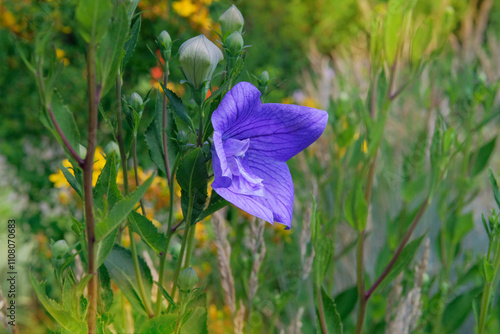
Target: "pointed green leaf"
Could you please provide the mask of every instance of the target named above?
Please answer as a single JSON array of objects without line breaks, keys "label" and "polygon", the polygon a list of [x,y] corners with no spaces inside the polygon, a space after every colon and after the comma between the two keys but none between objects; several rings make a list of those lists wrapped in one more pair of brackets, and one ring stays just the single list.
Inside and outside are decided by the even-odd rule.
[{"label": "pointed green leaf", "polygon": [[[69,171],[69,166],[68,168],[64,167],[62,163],[61,162],[60,167],[60,168],[67,181],[70,185],[77,193],[80,197],[80,198],[84,199],[83,198],[82,186],[78,182],[75,176]],[[74,167],[71,168],[74,169]]]},{"label": "pointed green leaf", "polygon": [[[62,98],[59,92],[55,90],[51,105],[54,116],[58,124],[69,143],[73,148],[73,149],[77,150],[79,146],[80,137],[78,128],[72,113],[69,109],[64,103]],[[60,144],[65,150],[67,156],[70,161],[73,161],[72,155],[67,151],[65,146],[52,124],[50,122],[51,126],[50,128],[55,135],[57,139]]]},{"label": "pointed green leaf", "polygon": [[177,306],[175,302],[168,292],[165,289],[165,288],[156,281],[154,281],[154,284],[158,286],[156,287],[161,290],[160,291],[163,296],[170,304],[174,306],[174,308],[177,307]]},{"label": "pointed green leaf", "polygon": [[177,314],[169,314],[165,315],[161,315],[153,318],[144,323],[139,332],[141,333],[158,334],[170,333],[174,333],[176,326],[178,317]]},{"label": "pointed green leaf", "polygon": [[110,211],[106,218],[100,222],[96,224],[95,229],[96,240],[101,240],[113,231],[123,221],[134,208],[135,206],[140,200],[151,184],[154,178],[154,175],[151,175],[148,179],[133,192],[123,199],[116,203]]},{"label": "pointed green leaf", "polygon": [[[139,311],[143,314],[146,315],[145,307],[143,305],[139,297],[139,289],[135,272],[132,256],[129,250],[117,245],[115,245],[109,256],[105,260],[104,264],[108,272],[110,277],[113,281],[127,298],[132,305],[133,309]],[[152,278],[149,268],[142,258],[139,256],[139,262],[141,275],[145,290],[150,299],[152,284]]]},{"label": "pointed green leaf", "polygon": [[97,60],[96,60],[98,76],[98,82],[102,84],[101,97],[103,97],[115,83],[118,70],[125,53],[123,49],[128,33],[130,23],[124,4],[118,4],[116,14],[112,22],[108,32],[97,50]]},{"label": "pointed green leaf", "polygon": [[337,306],[337,310],[341,318],[345,320],[354,309],[357,303],[358,299],[358,292],[357,287],[355,284],[354,286],[345,290],[341,292],[335,297],[335,301]]},{"label": "pointed green leaf", "polygon": [[416,239],[408,243],[403,249],[400,255],[393,266],[389,273],[381,283],[378,289],[381,289],[394,280],[399,274],[402,271],[408,266],[415,255],[420,245],[426,234],[425,234]]},{"label": "pointed green leaf", "polygon": [[153,250],[159,253],[165,250],[166,238],[165,234],[159,232],[157,228],[153,224],[151,220],[135,211],[132,211],[128,218],[133,231],[139,235],[145,243],[149,245]]},{"label": "pointed green leaf", "polygon": [[125,42],[124,51],[125,49],[125,54],[122,60],[121,69],[122,67],[122,74],[124,71],[124,69],[130,59],[133,55],[136,46],[138,41],[140,29],[141,29],[141,16],[138,16],[138,17],[132,27],[129,36],[128,40]]},{"label": "pointed green leaf", "polygon": [[[321,296],[322,300],[325,323],[327,333],[323,333],[322,326],[319,326],[320,330],[318,332],[325,334],[342,334],[343,330],[340,316],[337,310],[335,302],[330,297],[322,287],[321,289]],[[318,320],[319,322],[319,310],[317,310]]]},{"label": "pointed green leaf", "polygon": [[496,179],[491,169],[489,169],[489,180],[494,196],[496,202],[498,207],[500,208],[500,193]]},{"label": "pointed green leaf", "polygon": [[92,42],[98,43],[102,38],[106,32],[109,24],[109,21],[112,15],[112,6],[110,0],[80,0],[77,7],[75,16],[77,25],[78,32],[82,35],[83,39],[88,43]]},{"label": "pointed green leaf", "polygon": [[459,295],[448,304],[444,310],[442,318],[442,324],[444,328],[446,333],[452,333],[456,331],[464,322],[473,309],[473,302],[474,298],[481,290],[481,288],[474,288],[476,289],[469,290]]},{"label": "pointed green leaf", "polygon": [[474,155],[473,164],[470,173],[471,177],[477,176],[486,167],[495,147],[497,137],[494,137],[493,139],[481,147]]},{"label": "pointed green leaf", "polygon": [[[116,154],[117,153],[113,152],[107,156],[105,165],[99,176],[96,184],[94,188],[94,206],[98,209],[103,211],[107,206],[108,210],[112,209],[116,202],[117,202],[123,198],[116,182],[117,176],[117,167],[118,159]],[[105,214],[107,212],[102,212]]]},{"label": "pointed green leaf", "polygon": [[186,111],[183,103],[181,99],[173,92],[167,88],[160,81],[160,85],[162,86],[164,92],[171,104],[174,110],[177,115],[190,129],[194,131],[195,128],[190,117],[189,116]]},{"label": "pointed green leaf", "polygon": [[45,283],[39,283],[29,270],[29,277],[32,285],[40,301],[50,315],[65,329],[72,333],[79,334],[85,334],[88,332],[87,325],[86,321],[78,319],[72,316],[70,311],[66,309],[55,301],[47,297],[45,290]]},{"label": "pointed green leaf", "polygon": [[189,206],[192,205],[192,211],[189,223],[193,224],[204,209],[207,197],[207,180],[208,176],[204,157],[200,148],[197,148],[193,151],[184,157],[180,165],[176,174],[178,182],[181,188],[181,205],[184,217],[187,222],[188,216]]},{"label": "pointed green leaf", "polygon": [[212,191],[209,204],[198,217],[195,221],[200,221],[211,215],[229,204],[229,202],[223,198],[217,193],[214,191]]},{"label": "pointed green leaf", "polygon": [[100,267],[104,262],[107,257],[112,250],[114,245],[115,244],[118,233],[118,228],[114,228],[111,233],[107,234],[101,241],[97,241],[96,244],[95,254],[97,254],[97,267]]}]

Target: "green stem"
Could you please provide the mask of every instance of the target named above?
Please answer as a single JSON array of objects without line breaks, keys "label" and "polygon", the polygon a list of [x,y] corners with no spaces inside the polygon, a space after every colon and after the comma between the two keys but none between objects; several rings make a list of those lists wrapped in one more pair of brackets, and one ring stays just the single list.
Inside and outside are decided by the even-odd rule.
[{"label": "green stem", "polygon": [[188,241],[186,255],[185,261],[183,267],[184,269],[188,267],[190,263],[194,247],[195,242],[194,241],[195,237],[194,239],[197,223],[190,228]]},{"label": "green stem", "polygon": [[495,240],[496,244],[496,248],[495,250],[493,262],[494,270],[494,275],[491,282],[485,282],[482,295],[480,313],[478,324],[478,334],[483,334],[486,321],[486,318],[488,314],[490,301],[491,293],[492,286],[496,285],[496,281],[498,270],[500,266],[500,242],[497,240]]},{"label": "green stem", "polygon": [[139,291],[145,307],[146,311],[148,314],[149,318],[151,318],[155,315],[150,305],[150,303],[146,295],[139,264],[137,251],[133,232],[131,227],[129,224],[129,229],[130,245],[135,273],[137,281],[139,287]]},{"label": "green stem", "polygon": [[323,304],[321,292],[321,286],[317,286],[316,288],[317,292],[317,296],[318,310],[320,323],[321,329],[323,334],[328,334],[328,329],[327,329],[325,317]]},{"label": "green stem", "polygon": [[180,271],[182,267],[183,260],[186,249],[187,241],[189,238],[189,233],[191,224],[190,223],[192,213],[193,205],[193,200],[194,199],[190,198],[187,217],[186,221],[184,234],[180,252],[176,269],[173,281],[174,283],[172,288],[171,297],[175,299],[175,295],[177,287],[177,282]]},{"label": "green stem", "polygon": [[95,225],[93,209],[93,183],[92,185],[94,156],[96,147],[98,120],[98,107],[100,91],[96,86],[96,70],[95,57],[96,47],[94,43],[89,43],[88,48],[87,61],[89,114],[88,133],[87,152],[83,166],[84,197],[85,213],[85,217],[87,232],[88,266],[88,274],[92,276],[87,286],[89,305],[87,315],[87,323],[89,333],[96,333],[96,328],[97,307],[98,293],[98,287],[97,264],[95,250]]},{"label": "green stem", "polygon": [[[136,149],[137,141],[137,136],[138,135],[134,134],[133,141],[133,162],[135,178],[136,187],[139,187],[140,184],[138,174],[138,162]],[[146,213],[142,198],[141,198],[139,202],[140,202],[140,205],[142,212],[143,215],[146,216]]]},{"label": "green stem", "polygon": [[363,272],[363,258],[364,250],[363,252],[364,242],[364,237],[365,231],[358,232],[357,255],[357,281],[358,297],[359,305],[357,322],[356,327],[356,334],[360,334],[362,332],[365,316],[367,299],[365,297],[364,277]]},{"label": "green stem", "polygon": [[[166,256],[167,256],[169,244],[173,235],[176,231],[172,231],[172,227],[174,207],[174,188],[175,180],[174,176],[180,161],[180,155],[178,155],[173,167],[171,177],[169,177],[170,182],[169,183],[170,205],[168,222],[167,225],[167,237],[164,250],[160,255],[159,281],[157,282],[163,287],[165,272]],[[162,299],[162,295],[160,289],[158,289],[157,296],[157,300],[155,308],[156,315],[160,313]]]},{"label": "green stem", "polygon": [[[162,134],[163,150],[165,161],[165,167],[168,184],[172,183],[171,182],[171,178],[168,156],[167,135],[166,131],[167,121],[167,98],[165,93],[163,99],[162,113],[163,115]],[[164,86],[166,89],[168,82],[168,77],[169,73],[168,64],[168,60],[166,60],[166,66],[164,72]]]}]

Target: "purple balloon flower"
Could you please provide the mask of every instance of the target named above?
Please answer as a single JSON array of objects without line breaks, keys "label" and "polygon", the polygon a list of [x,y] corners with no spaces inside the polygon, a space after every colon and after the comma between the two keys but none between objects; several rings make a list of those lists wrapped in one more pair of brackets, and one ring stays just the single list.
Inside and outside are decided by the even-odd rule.
[{"label": "purple balloon flower", "polygon": [[301,106],[269,103],[261,104],[259,90],[250,83],[241,82],[229,91],[211,117],[214,129],[212,153],[214,177],[213,189],[222,197],[241,209],[272,224],[274,221],[286,225],[286,229],[290,229],[292,217],[294,192],[292,179],[286,161],[307,147],[319,138],[326,127],[328,116],[325,111]]}]

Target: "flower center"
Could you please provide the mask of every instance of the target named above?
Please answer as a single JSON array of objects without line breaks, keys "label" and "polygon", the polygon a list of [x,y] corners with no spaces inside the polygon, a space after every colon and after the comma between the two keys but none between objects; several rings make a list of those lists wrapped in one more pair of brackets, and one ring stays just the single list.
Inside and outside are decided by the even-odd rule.
[{"label": "flower center", "polygon": [[260,178],[253,173],[248,165],[248,156],[245,155],[250,145],[250,139],[240,140],[229,138],[223,144],[224,150],[229,168],[232,174],[232,187],[234,192],[247,195],[264,196],[264,186],[262,183],[263,179]]}]

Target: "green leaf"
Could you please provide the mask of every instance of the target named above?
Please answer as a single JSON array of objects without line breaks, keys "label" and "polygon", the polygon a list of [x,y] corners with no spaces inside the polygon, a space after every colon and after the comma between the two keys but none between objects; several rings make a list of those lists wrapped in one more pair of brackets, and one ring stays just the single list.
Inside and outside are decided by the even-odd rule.
[{"label": "green leaf", "polygon": [[481,291],[481,288],[477,288],[465,292],[459,295],[453,300],[448,304],[444,310],[442,318],[442,324],[446,331],[444,332],[448,333],[455,332],[463,323],[468,317],[472,309],[474,297]]},{"label": "green leaf", "polygon": [[470,212],[461,216],[460,216],[454,224],[452,238],[451,242],[454,245],[461,241],[465,236],[465,235],[471,231],[474,227],[473,215],[472,212]]},{"label": "green leaf", "polygon": [[97,50],[97,63],[98,82],[102,84],[101,97],[103,97],[115,83],[118,70],[125,53],[123,49],[128,33],[130,23],[124,4],[118,4],[116,14],[110,27],[108,32]]},{"label": "green leaf", "polygon": [[346,198],[346,202],[344,208],[344,212],[347,220],[352,227],[357,230],[361,231],[365,229],[366,225],[368,210],[368,206],[363,193],[360,186],[356,186]]},{"label": "green leaf", "polygon": [[196,220],[196,222],[202,220],[216,212],[229,204],[229,202],[223,198],[216,192],[213,189],[212,191],[209,204],[204,211],[200,214]]},{"label": "green leaf", "polygon": [[[197,148],[187,155],[185,157],[180,164],[176,176],[181,189],[181,205],[184,217],[187,223],[193,224],[204,209],[207,197],[207,180],[208,176],[204,157],[200,148]],[[188,217],[189,206],[192,205],[192,210],[190,222],[187,221]]]},{"label": "green leaf", "polygon": [[[324,314],[325,320],[326,329],[328,334],[339,334],[343,333],[341,318],[339,313],[337,310],[335,302],[330,297],[322,287],[321,289],[321,294]],[[320,332],[324,334],[321,326],[319,326]],[[317,310],[318,322],[319,320],[319,310]]]},{"label": "green leaf", "polygon": [[162,86],[164,92],[171,104],[174,110],[177,115],[190,129],[194,131],[195,128],[190,117],[189,116],[186,111],[183,103],[181,98],[180,98],[173,92],[167,88],[160,81],[160,85]]},{"label": "green leaf", "polygon": [[489,169],[489,180],[494,196],[496,202],[498,207],[500,207],[500,193],[496,179],[491,169]]},{"label": "green leaf", "polygon": [[[116,182],[117,176],[117,166],[118,158],[115,151],[107,156],[106,163],[98,178],[97,182],[94,188],[94,205],[98,210],[104,211],[107,206],[108,209],[112,209],[116,202],[117,202],[123,198],[118,187]],[[108,212],[103,212],[104,215]]]},{"label": "green leaf", "polygon": [[140,200],[151,184],[154,178],[154,175],[151,175],[148,179],[133,192],[115,204],[105,219],[100,222],[96,224],[95,229],[96,240],[101,240],[114,230],[128,215],[134,208],[135,206]]},{"label": "green leaf", "polygon": [[113,303],[113,292],[111,288],[111,279],[107,270],[105,266],[100,266],[98,270],[99,284],[100,291],[99,294],[103,304],[104,313],[105,312],[109,311]]},{"label": "green leaf", "polygon": [[493,139],[484,145],[473,155],[475,157],[472,159],[473,163],[470,174],[472,178],[473,177],[477,176],[487,165],[489,159],[495,147],[497,137],[494,137]]},{"label": "green leaf", "polygon": [[354,309],[357,303],[358,299],[358,294],[357,285],[347,289],[341,292],[335,297],[335,301],[337,306],[337,310],[340,316],[340,318],[345,320]]},{"label": "green leaf", "polygon": [[484,279],[488,284],[492,284],[495,274],[495,269],[492,263],[489,262],[487,257],[485,255],[482,259],[480,269],[481,267],[480,272]]},{"label": "green leaf", "polygon": [[177,307],[176,303],[175,302],[168,292],[167,292],[163,286],[158,283],[160,282],[154,281],[154,283],[160,291],[164,298],[167,299],[168,302],[175,307]]},{"label": "green leaf", "polygon": [[[139,297],[139,288],[137,282],[137,277],[135,273],[132,256],[130,251],[118,245],[115,245],[110,254],[106,259],[104,263],[110,277],[113,281],[127,298],[132,305],[133,309],[139,311],[146,316],[146,311]],[[141,275],[145,290],[149,297],[151,292],[152,284],[152,279],[150,271],[146,263],[142,259],[141,257],[138,257],[139,261]]]},{"label": "green leaf", "polygon": [[187,306],[187,315],[183,318],[181,327],[180,334],[208,334],[207,323],[206,294],[204,293],[200,293],[191,300]]},{"label": "green leaf", "polygon": [[[69,171],[69,166],[68,168],[64,167],[62,163],[61,162],[60,167],[60,168],[67,181],[70,185],[77,193],[83,200],[83,196],[82,187],[73,174]],[[72,167],[73,171],[76,168]]]},{"label": "green leaf", "polygon": [[99,267],[103,264],[105,260],[112,250],[116,240],[118,232],[118,228],[114,229],[113,229],[111,233],[107,234],[101,241],[96,242],[96,247],[95,254],[97,254],[97,267]]},{"label": "green leaf", "polygon": [[134,232],[141,236],[142,240],[158,253],[159,253],[165,250],[166,238],[164,234],[159,232],[158,230],[148,218],[142,215],[135,211],[132,211],[129,216],[129,221],[132,228]]},{"label": "green leaf", "polygon": [[[333,247],[332,240],[324,234],[317,230],[316,232],[317,234],[316,241],[314,241],[313,245],[315,252],[313,263],[313,267],[315,276],[315,282],[316,286],[320,286],[327,272],[329,266],[332,261],[333,251]],[[315,227],[318,229],[319,226]]]},{"label": "green leaf", "polygon": [[[154,162],[161,174],[166,176],[165,158],[163,146],[163,135],[162,137],[163,129],[163,100],[160,91],[158,90],[156,98],[155,116],[148,127],[145,134],[145,138],[149,151],[150,158]],[[173,163],[175,161],[178,151],[176,143],[171,139],[176,137],[177,130],[174,118],[171,110],[167,107],[167,120],[166,129],[167,139],[168,157],[169,161]]]},{"label": "green leaf", "polygon": [[[64,103],[62,98],[59,92],[55,90],[51,105],[54,116],[63,133],[71,146],[76,150],[78,150],[80,138],[79,131],[76,123],[72,113],[69,109]],[[50,129],[54,134],[59,143],[65,150],[66,155],[70,161],[74,161],[73,157],[66,148],[55,128],[50,121]]]},{"label": "green leaf", "polygon": [[403,0],[392,0],[388,2],[387,14],[385,19],[384,30],[384,48],[386,59],[389,65],[392,65],[395,59],[398,49],[400,45],[400,38],[404,15],[403,10]]},{"label": "green leaf", "polygon": [[159,334],[170,333],[174,333],[177,322],[177,318],[178,318],[176,314],[169,314],[165,315],[162,315],[155,317],[144,323],[144,324],[139,331],[139,333]]},{"label": "green leaf", "polygon": [[125,54],[122,60],[121,65],[122,70],[121,73],[123,73],[125,67],[130,59],[133,55],[136,46],[138,41],[142,21],[141,16],[138,16],[138,17],[132,27],[128,38],[124,46]]},{"label": "green leaf", "polygon": [[80,0],[76,9],[76,14],[75,16],[77,25],[77,29],[87,43],[93,42],[94,43],[98,43],[102,38],[106,32],[109,24],[109,21],[112,15],[112,6],[110,0]]},{"label": "green leaf", "polygon": [[420,245],[426,234],[423,234],[422,236],[412,241],[405,246],[402,251],[389,273],[381,283],[378,289],[381,289],[394,280],[399,274],[402,271],[408,266],[415,255]]},{"label": "green leaf", "polygon": [[70,311],[55,301],[47,297],[45,290],[45,282],[39,283],[37,280],[29,270],[29,277],[32,285],[40,301],[50,315],[65,329],[72,333],[79,334],[84,334],[88,332],[86,321],[76,318],[72,316]]}]

